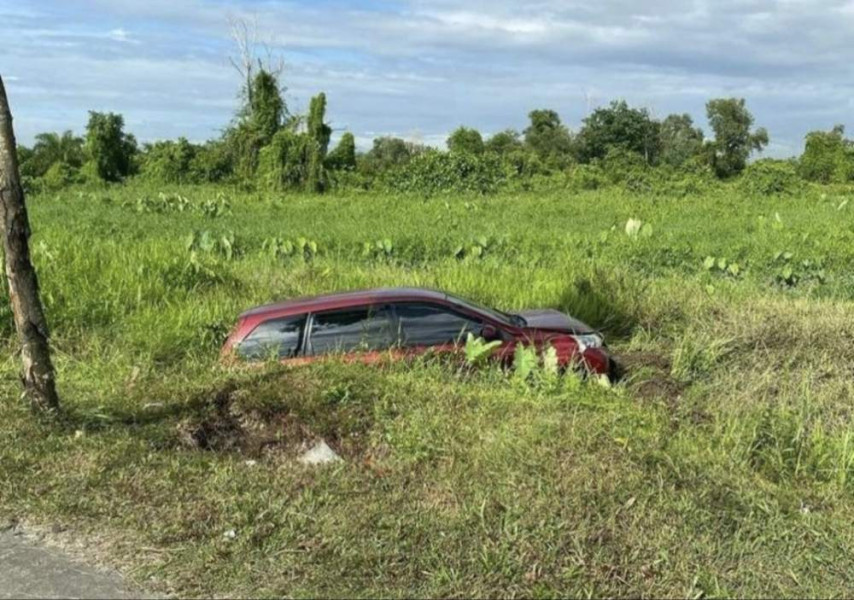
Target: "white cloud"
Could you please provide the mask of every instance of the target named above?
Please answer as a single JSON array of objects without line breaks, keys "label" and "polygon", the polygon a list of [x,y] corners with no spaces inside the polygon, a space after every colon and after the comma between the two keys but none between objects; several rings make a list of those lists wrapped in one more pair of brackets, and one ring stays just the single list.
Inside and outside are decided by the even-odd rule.
[{"label": "white cloud", "polygon": [[379,132],[419,132],[424,139],[443,140],[446,132],[463,123],[488,131],[524,126],[526,112],[535,107],[553,107],[575,128],[590,106],[620,98],[652,108],[658,114],[687,111],[704,124],[704,100],[719,95],[745,95],[759,123],[769,128],[778,148],[799,147],[806,130],[828,127],[849,117],[854,89],[854,46],[849,41],[854,22],[854,3],[850,0],[664,0],[654,3],[619,0],[405,0],[376,9],[365,3],[268,0],[249,4],[235,0],[64,0],[61,6],[45,0],[0,0],[0,15],[11,16],[8,24],[0,23],[0,37],[8,42],[0,59],[0,73],[13,67],[26,81],[10,81],[10,93],[25,96],[15,122],[31,132],[56,115],[79,115],[73,124],[84,120],[87,107],[122,110],[141,138],[213,135],[232,115],[238,82],[225,61],[229,49],[227,15],[256,16],[261,32],[285,52],[290,104],[305,107],[311,94],[325,89],[330,101],[330,115],[337,129],[350,128],[360,141]]}]

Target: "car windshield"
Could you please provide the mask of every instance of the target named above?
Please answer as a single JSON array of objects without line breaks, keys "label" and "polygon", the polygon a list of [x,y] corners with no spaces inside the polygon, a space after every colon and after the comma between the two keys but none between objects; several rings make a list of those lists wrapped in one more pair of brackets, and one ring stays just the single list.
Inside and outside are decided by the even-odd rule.
[{"label": "car windshield", "polygon": [[480,313],[485,314],[502,323],[517,326],[525,326],[526,322],[521,316],[509,313],[481,305],[472,301],[455,296],[451,294],[446,294],[447,299],[458,305]]}]

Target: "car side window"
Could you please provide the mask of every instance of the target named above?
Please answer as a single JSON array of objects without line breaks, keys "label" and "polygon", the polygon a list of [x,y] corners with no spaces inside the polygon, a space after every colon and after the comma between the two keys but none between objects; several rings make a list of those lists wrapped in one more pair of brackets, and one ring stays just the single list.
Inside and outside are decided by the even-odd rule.
[{"label": "car side window", "polygon": [[289,317],[270,319],[259,324],[237,347],[238,354],[248,360],[261,360],[272,357],[289,358],[298,355],[301,346],[302,334],[306,319],[305,315],[298,315]]},{"label": "car side window", "polygon": [[479,319],[465,315],[451,309],[438,305],[426,303],[400,303],[395,305],[395,309],[398,319],[401,337],[400,341],[403,346],[429,346],[451,344],[465,341],[468,332],[478,335],[484,323]]},{"label": "car side window", "polygon": [[394,344],[395,339],[392,321],[388,309],[381,307],[363,306],[313,315],[310,336],[311,354],[387,349]]}]

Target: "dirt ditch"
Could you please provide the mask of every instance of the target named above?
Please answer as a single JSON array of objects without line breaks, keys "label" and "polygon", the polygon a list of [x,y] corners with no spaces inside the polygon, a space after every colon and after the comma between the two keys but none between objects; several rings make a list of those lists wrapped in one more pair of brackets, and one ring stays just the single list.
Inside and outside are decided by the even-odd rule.
[{"label": "dirt ditch", "polygon": [[231,381],[198,394],[191,402],[197,409],[176,426],[177,442],[185,448],[202,451],[238,453],[249,458],[259,458],[267,454],[297,456],[322,440],[339,455],[351,457],[362,454],[364,435],[371,424],[363,402],[350,402],[345,407],[331,400],[321,385],[302,376],[289,373],[279,373],[241,381]]}]

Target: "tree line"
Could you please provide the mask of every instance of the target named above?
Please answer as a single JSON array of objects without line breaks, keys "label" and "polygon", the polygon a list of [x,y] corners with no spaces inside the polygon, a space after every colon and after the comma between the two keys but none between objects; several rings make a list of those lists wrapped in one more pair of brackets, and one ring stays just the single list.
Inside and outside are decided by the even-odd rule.
[{"label": "tree line", "polygon": [[[83,137],[70,132],[38,134],[32,147],[19,147],[22,178],[30,189],[55,189],[76,183],[121,181],[133,177],[169,184],[229,182],[268,190],[296,190],[320,194],[333,188],[388,188],[403,191],[469,190],[489,192],[509,182],[524,183],[533,179],[574,172],[583,187],[596,187],[598,181],[637,172],[698,173],[721,179],[735,178],[747,168],[750,155],[763,150],[770,141],[765,128],[754,128],[754,118],[742,98],[719,98],[706,102],[709,136],[686,114],[672,114],[659,121],[647,109],[633,107],[621,100],[596,109],[585,118],[577,132],[570,131],[555,110],[540,109],[529,112],[527,127],[521,132],[509,129],[484,137],[477,129],[461,126],[450,134],[444,151],[392,137],[378,137],[367,152],[357,152],[353,133],[345,132],[335,147],[330,148],[331,129],[326,120],[326,95],[321,93],[311,99],[307,114],[290,114],[277,75],[260,67],[246,82],[242,93],[243,102],[234,119],[220,137],[198,145],[183,138],[140,145],[125,129],[121,114],[91,112]],[[854,143],[845,138],[842,125],[827,132],[818,131],[807,134],[803,156],[787,164],[801,179],[824,183],[854,181]]]}]

